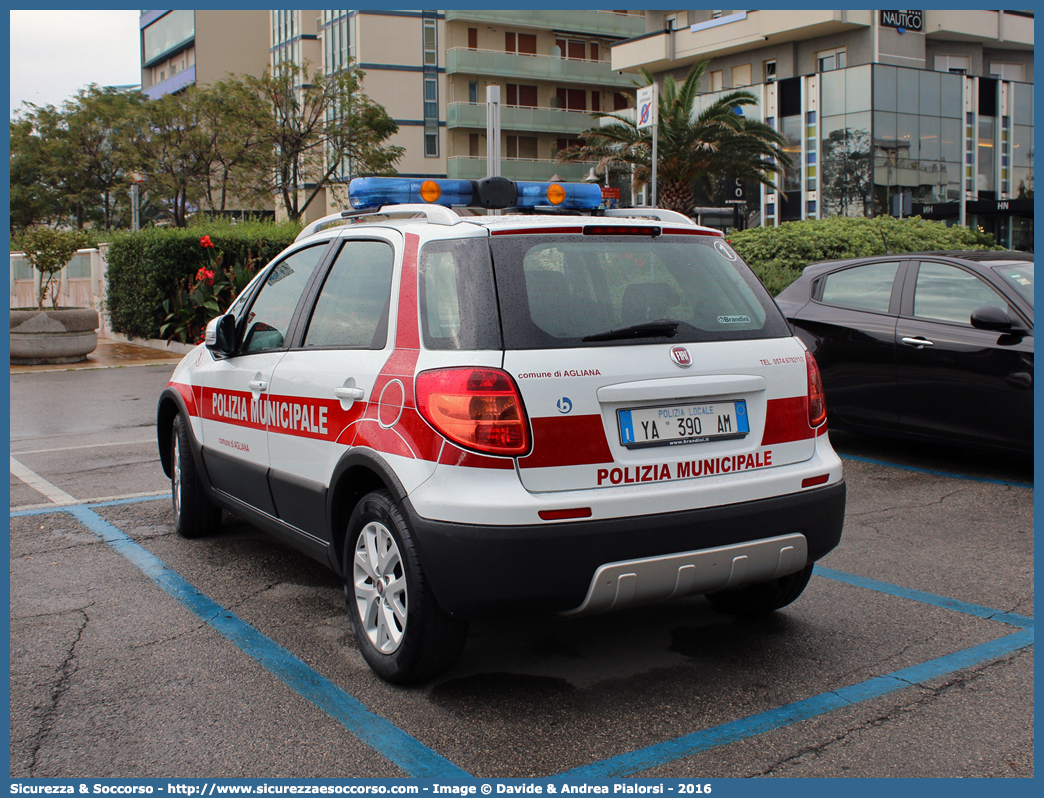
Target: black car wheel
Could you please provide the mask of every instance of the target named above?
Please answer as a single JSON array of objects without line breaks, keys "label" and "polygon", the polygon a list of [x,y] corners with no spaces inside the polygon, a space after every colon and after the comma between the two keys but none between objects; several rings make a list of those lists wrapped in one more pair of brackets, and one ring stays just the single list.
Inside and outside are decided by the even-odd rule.
[{"label": "black car wheel", "polygon": [[749,585],[744,587],[707,594],[706,598],[718,609],[733,615],[744,616],[764,614],[781,608],[791,603],[799,597],[809,582],[814,565],[810,563],[804,569],[779,578]]},{"label": "black car wheel", "polygon": [[384,680],[398,684],[426,681],[442,674],[455,664],[464,646],[468,624],[452,618],[439,606],[427,582],[408,524],[388,493],[380,491],[367,494],[355,508],[348,523],[343,566],[346,600],[353,632],[359,649],[369,666]]},{"label": "black car wheel", "polygon": [[179,536],[193,538],[216,533],[220,527],[221,511],[210,502],[203,489],[191,452],[188,424],[183,414],[178,413],[172,425],[171,448],[171,480],[174,528]]}]

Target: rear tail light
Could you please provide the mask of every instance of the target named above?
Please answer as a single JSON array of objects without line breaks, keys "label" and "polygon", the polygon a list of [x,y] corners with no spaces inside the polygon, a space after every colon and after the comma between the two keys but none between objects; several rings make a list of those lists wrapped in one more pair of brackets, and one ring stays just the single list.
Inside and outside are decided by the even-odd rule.
[{"label": "rear tail light", "polygon": [[417,376],[416,389],[418,411],[440,434],[463,447],[487,454],[506,456],[521,456],[528,452],[530,444],[529,427],[521,397],[514,382],[506,372],[496,369],[467,367],[423,372]]},{"label": "rear tail light", "polygon": [[805,356],[807,371],[808,397],[807,405],[808,409],[808,420],[810,427],[815,428],[825,423],[827,415],[826,404],[822,381],[819,369],[814,357],[811,353],[806,352]]}]

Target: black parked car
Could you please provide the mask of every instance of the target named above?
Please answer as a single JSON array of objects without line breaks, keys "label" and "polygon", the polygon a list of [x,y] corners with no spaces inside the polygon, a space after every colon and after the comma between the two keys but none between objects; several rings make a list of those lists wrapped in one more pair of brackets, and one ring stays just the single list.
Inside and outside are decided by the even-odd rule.
[{"label": "black parked car", "polygon": [[1008,251],[969,251],[896,254],[814,264],[776,298],[778,305],[817,360],[822,373],[831,428],[898,435],[951,444],[989,447],[1030,454],[1033,443],[1033,255]]}]

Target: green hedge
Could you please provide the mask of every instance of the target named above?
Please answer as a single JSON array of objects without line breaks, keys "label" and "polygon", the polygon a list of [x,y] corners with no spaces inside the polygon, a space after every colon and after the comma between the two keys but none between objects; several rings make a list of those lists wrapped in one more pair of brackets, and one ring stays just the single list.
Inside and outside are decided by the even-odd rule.
[{"label": "green hedge", "polygon": [[[165,315],[161,305],[162,298],[172,297],[181,281],[193,277],[201,267],[210,265],[213,253],[222,253],[224,268],[254,260],[255,269],[265,265],[291,243],[301,229],[300,225],[251,222],[234,225],[219,221],[198,223],[189,228],[150,228],[135,232],[118,234],[112,239],[108,253],[108,280],[106,304],[114,330],[136,338],[157,338]],[[214,250],[206,250],[199,244],[203,235],[210,235]]]},{"label": "green hedge", "polygon": [[861,218],[833,217],[828,219],[788,222],[778,227],[763,227],[734,232],[729,239],[736,250],[759,276],[774,297],[798,277],[805,267],[815,262],[885,254],[887,250],[894,253],[945,250],[995,249],[993,236],[959,226],[948,227],[943,223],[914,217],[900,220],[892,217]]}]

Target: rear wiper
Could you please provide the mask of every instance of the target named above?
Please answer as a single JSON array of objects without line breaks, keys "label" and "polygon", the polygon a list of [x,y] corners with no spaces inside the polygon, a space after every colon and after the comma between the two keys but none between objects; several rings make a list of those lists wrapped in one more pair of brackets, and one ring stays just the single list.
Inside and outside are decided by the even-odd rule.
[{"label": "rear wiper", "polygon": [[680,322],[675,320],[661,319],[655,321],[637,324],[625,327],[613,329],[585,336],[581,340],[585,342],[593,342],[634,338],[657,337],[671,338],[675,336]]}]

